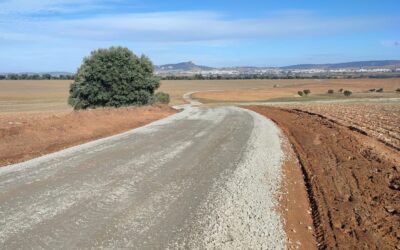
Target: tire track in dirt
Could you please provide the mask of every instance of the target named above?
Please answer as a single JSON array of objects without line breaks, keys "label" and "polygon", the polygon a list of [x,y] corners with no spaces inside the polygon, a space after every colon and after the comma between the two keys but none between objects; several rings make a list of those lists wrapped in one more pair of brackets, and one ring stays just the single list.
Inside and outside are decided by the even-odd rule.
[{"label": "tire track in dirt", "polygon": [[400,249],[400,159],[398,151],[360,132],[319,115],[311,114],[297,110],[292,110],[269,107],[252,106],[248,108],[264,115],[271,119],[280,126],[292,144],[301,165],[310,201],[318,245],[318,249]]}]

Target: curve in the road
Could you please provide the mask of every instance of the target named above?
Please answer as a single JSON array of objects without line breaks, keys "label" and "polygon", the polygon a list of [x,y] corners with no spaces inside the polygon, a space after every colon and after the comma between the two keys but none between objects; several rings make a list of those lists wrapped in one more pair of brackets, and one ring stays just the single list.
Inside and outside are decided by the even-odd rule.
[{"label": "curve in the road", "polygon": [[182,112],[151,124],[122,134],[78,146],[23,163],[0,168],[0,244],[4,249],[49,248],[105,248],[162,249],[168,248],[213,249],[242,249],[285,248],[285,235],[280,217],[276,210],[278,189],[281,178],[281,161],[283,157],[280,145],[279,130],[272,122],[251,111],[232,107],[206,109],[189,106]]}]

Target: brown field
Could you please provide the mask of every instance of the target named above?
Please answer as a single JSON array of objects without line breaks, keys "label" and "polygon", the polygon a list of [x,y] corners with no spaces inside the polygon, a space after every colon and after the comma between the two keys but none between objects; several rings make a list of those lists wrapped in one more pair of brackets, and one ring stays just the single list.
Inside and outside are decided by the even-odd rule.
[{"label": "brown field", "polygon": [[[249,106],[247,107],[273,120],[282,130],[292,145],[301,167],[308,196],[311,205],[315,236],[318,243],[318,249],[398,249],[400,236],[400,159],[398,150],[378,141],[374,137],[341,123],[342,117],[338,116],[339,121],[320,115],[309,113],[290,107],[281,108],[262,106]],[[336,109],[344,108],[345,115],[356,112],[355,121],[360,121],[364,124],[369,124],[369,115],[375,115],[379,117],[390,117],[390,114],[398,113],[398,107],[377,107],[361,106],[353,108],[340,105],[321,108],[317,111],[323,113],[336,114]],[[398,115],[389,122],[384,121],[383,124],[392,124],[398,120]],[[362,110],[366,111],[366,116],[362,117]],[[374,110],[367,112],[368,107]],[[295,195],[296,204],[298,198]]]},{"label": "brown field", "polygon": [[69,92],[69,86],[72,81],[68,80],[2,80],[0,83],[0,113],[5,112],[32,111],[71,110],[71,107],[67,105],[67,100]]},{"label": "brown field", "polygon": [[[286,86],[296,84],[304,84],[311,81],[309,80],[266,80],[192,80],[188,81],[184,80],[178,80],[174,81],[162,81],[161,86],[159,90],[169,93],[171,96],[171,105],[179,104],[183,104],[184,100],[182,99],[182,95],[188,92],[201,91],[221,91],[246,90],[251,91],[255,89],[272,89],[275,84],[279,84],[281,86]],[[197,97],[197,93],[193,95]],[[243,91],[239,91],[240,93]]]},{"label": "brown field", "polygon": [[[68,80],[2,80],[0,83],[0,112],[34,111],[67,110],[71,110],[67,103],[69,91],[69,86],[72,81]],[[262,88],[271,88],[276,83],[272,81],[254,80],[232,80],[226,81],[222,80],[220,81],[162,81],[159,91],[168,92],[171,96],[171,105],[183,104],[184,102],[182,95],[188,92],[195,91],[224,90]],[[279,84],[285,85],[292,84],[293,81],[283,81]]]},{"label": "brown field", "polygon": [[[243,102],[266,101],[281,98],[290,98],[282,101],[289,101],[296,100],[303,101],[307,98],[300,98],[297,94],[298,90],[311,89],[311,94],[308,100],[312,100],[316,95],[325,95],[329,89],[333,89],[336,93],[341,88],[351,90],[356,97],[369,97],[373,98],[380,97],[400,97],[395,91],[398,88],[400,88],[400,78],[393,78],[389,79],[337,79],[315,80],[262,80],[263,84],[254,85],[250,82],[246,84],[247,88],[235,89],[231,86],[230,90],[215,92],[201,92],[195,93],[191,96],[205,103],[214,102]],[[385,93],[368,93],[368,90],[374,88],[384,88]],[[332,96],[326,95],[326,97],[333,98],[344,98],[342,94],[336,94]],[[278,87],[274,88],[274,84],[278,84]]]},{"label": "brown field", "polygon": [[334,120],[343,125],[359,130],[359,132],[364,133],[373,137],[393,148],[400,150],[400,103],[367,103],[341,104],[335,103],[337,104],[305,104],[284,106],[288,108],[296,109],[324,116],[328,119]]},{"label": "brown field", "polygon": [[[68,110],[72,110],[67,104],[69,86],[72,81],[68,80],[6,80],[0,81],[0,112],[33,111]],[[194,91],[223,90],[262,88],[271,88],[275,83],[274,81],[252,80],[233,80],[205,81],[162,81],[159,91],[168,92],[171,96],[171,105],[184,104],[183,94]],[[292,84],[294,81],[281,81],[280,85]]]},{"label": "brown field", "polygon": [[49,153],[96,139],[123,132],[138,127],[139,127],[177,112],[168,106],[156,105],[136,108],[102,109],[88,110],[72,112],[68,111],[30,112],[6,113],[0,114],[0,166],[2,166],[27,160]]},{"label": "brown field", "polygon": [[[391,90],[391,93],[375,94],[366,94],[370,97],[395,97],[400,96],[393,92],[395,88],[400,88],[400,78],[394,78],[392,79],[370,79],[316,80],[309,79],[307,80],[224,80],[162,81],[159,91],[163,91],[171,94],[171,105],[181,104],[184,103],[182,95],[188,92],[197,91],[204,91],[201,93],[195,93],[193,96],[202,100],[215,102],[240,101],[259,101],[284,97],[295,98],[297,91],[308,88],[312,91],[311,99],[313,94],[324,93],[329,89],[337,90],[341,88],[363,92],[371,88],[378,88],[383,87],[386,92]],[[5,112],[30,111],[71,110],[67,103],[69,86],[72,81],[68,80],[2,80],[0,83],[0,113]],[[209,90],[222,92],[204,92]],[[274,85],[279,85],[275,89]]]}]

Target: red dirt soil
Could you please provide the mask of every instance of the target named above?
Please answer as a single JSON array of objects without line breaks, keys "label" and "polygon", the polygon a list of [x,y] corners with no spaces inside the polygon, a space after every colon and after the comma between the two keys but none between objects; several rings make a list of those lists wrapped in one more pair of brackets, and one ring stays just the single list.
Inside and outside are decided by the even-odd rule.
[{"label": "red dirt soil", "polygon": [[0,166],[3,166],[24,161],[69,147],[87,142],[92,140],[109,136],[142,126],[151,122],[168,116],[177,112],[168,106],[160,105],[149,106],[134,108],[102,109],[97,109],[71,112],[66,111],[24,113],[12,113],[0,114]]},{"label": "red dirt soil", "polygon": [[400,249],[400,152],[375,139],[325,117],[296,110],[270,107],[250,106],[249,108],[275,121],[289,139],[299,160],[303,173],[308,195],[311,205],[316,238],[319,249]]},{"label": "red dirt soil", "polygon": [[311,209],[302,175],[301,167],[291,144],[283,135],[282,138],[282,148],[285,154],[285,158],[282,165],[283,175],[280,193],[278,210],[283,219],[284,227],[287,237],[286,249],[311,250],[316,249],[317,244],[314,236],[313,223],[311,215]]}]

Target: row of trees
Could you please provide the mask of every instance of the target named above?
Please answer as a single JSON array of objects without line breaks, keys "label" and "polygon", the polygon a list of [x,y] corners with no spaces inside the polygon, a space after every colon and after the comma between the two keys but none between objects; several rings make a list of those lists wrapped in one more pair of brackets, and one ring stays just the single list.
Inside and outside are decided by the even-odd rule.
[{"label": "row of trees", "polygon": [[[298,95],[301,96],[307,96],[312,93],[311,92],[309,89],[306,89],[302,91],[298,91]],[[348,90],[345,90],[341,88],[338,92],[342,93],[346,96],[350,96],[352,95],[352,91]],[[334,94],[334,90],[333,89],[329,89],[327,92],[327,94],[331,95]]]},{"label": "row of trees", "polygon": [[[270,79],[274,80],[281,79],[348,79],[371,78],[385,78],[400,77],[400,74],[396,75],[350,75],[346,76],[328,75],[282,75],[260,74],[250,74],[228,75],[204,75],[199,74],[191,76],[181,76],[175,75],[161,76],[160,78],[163,80],[240,80],[263,79],[267,80]],[[75,77],[75,75],[62,75],[40,74],[0,74],[0,80],[73,80]]]},{"label": "row of trees", "polygon": [[0,80],[72,80],[74,79],[74,75],[60,75],[42,74],[0,74]]},{"label": "row of trees", "polygon": [[[346,90],[342,88],[341,88],[337,91],[340,93],[341,93],[346,96],[351,96],[353,92],[349,90]],[[307,96],[312,92],[308,89],[304,89],[306,90],[300,91],[299,90],[297,94],[300,96]],[[367,90],[370,92],[376,92],[380,93],[384,92],[383,88],[374,88]],[[329,89],[327,92],[327,94],[332,95],[336,92],[332,89]],[[400,88],[397,88],[395,91],[395,92],[400,93]]]}]

